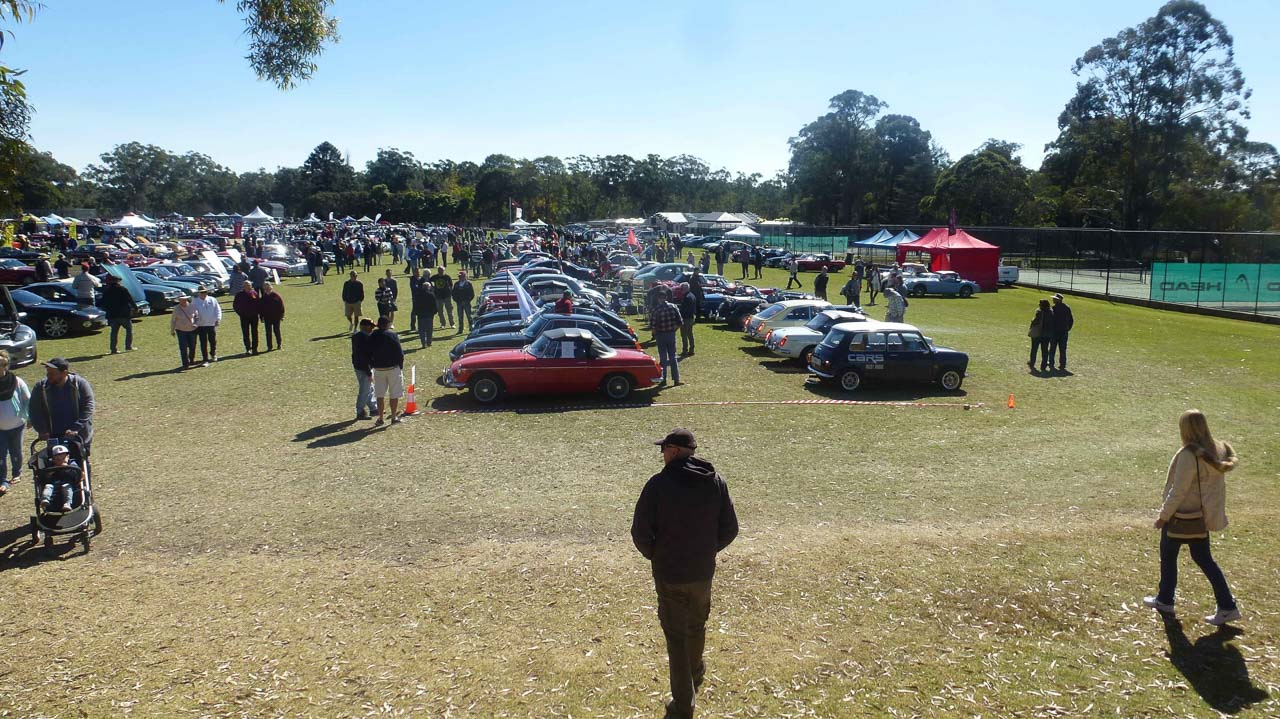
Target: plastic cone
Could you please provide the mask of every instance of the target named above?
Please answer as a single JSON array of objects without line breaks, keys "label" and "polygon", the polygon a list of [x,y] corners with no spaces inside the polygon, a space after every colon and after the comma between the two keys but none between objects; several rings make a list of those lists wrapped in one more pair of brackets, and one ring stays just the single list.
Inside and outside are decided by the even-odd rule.
[{"label": "plastic cone", "polygon": [[1008,398],[1007,404],[1007,408],[1012,409],[1016,408],[1016,405],[1014,395],[1011,393]]},{"label": "plastic cone", "polygon": [[405,402],[403,414],[408,415],[416,415],[418,411],[415,396],[415,386],[411,383],[407,389],[406,403]]}]

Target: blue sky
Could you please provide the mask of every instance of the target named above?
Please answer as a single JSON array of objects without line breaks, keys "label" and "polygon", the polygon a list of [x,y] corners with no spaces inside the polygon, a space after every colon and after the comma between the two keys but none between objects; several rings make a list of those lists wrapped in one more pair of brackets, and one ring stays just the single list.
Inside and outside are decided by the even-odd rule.
[{"label": "blue sky", "polygon": [[[48,0],[33,24],[18,27],[0,54],[0,63],[29,70],[25,78],[36,110],[31,129],[35,145],[80,169],[116,144],[138,139],[180,152],[197,150],[238,171],[299,165],[320,141],[332,141],[360,168],[382,146],[411,151],[420,159],[481,160],[492,152],[521,157],[612,154],[692,154],[719,168],[772,175],[788,163],[788,137],[825,110],[829,98],[846,89],[859,89],[889,103],[889,112],[913,115],[956,160],[990,137],[1022,143],[1024,162],[1038,167],[1044,144],[1057,136],[1056,118],[1075,87],[1071,65],[1088,47],[1154,14],[1161,3],[1125,0],[821,2],[721,1],[428,3],[417,0],[339,0],[334,8],[343,38],[320,58],[316,78],[287,93],[257,80],[243,59],[247,47],[234,5],[207,0]],[[1273,35],[1280,22],[1280,3],[1266,0],[1209,1],[1207,7],[1234,34],[1236,58],[1253,92],[1251,138],[1280,145],[1280,66]]]}]

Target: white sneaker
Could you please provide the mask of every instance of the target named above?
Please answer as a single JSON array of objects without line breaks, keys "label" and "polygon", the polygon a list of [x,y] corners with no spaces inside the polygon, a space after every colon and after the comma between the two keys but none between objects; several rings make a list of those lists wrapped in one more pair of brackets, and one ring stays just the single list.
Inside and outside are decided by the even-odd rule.
[{"label": "white sneaker", "polygon": [[1213,615],[1205,617],[1205,622],[1211,625],[1220,626],[1229,622],[1241,619],[1241,612],[1237,609],[1226,610],[1220,609]]},{"label": "white sneaker", "polygon": [[1174,604],[1160,602],[1156,596],[1145,596],[1142,601],[1144,605],[1162,612],[1172,613],[1175,609]]}]

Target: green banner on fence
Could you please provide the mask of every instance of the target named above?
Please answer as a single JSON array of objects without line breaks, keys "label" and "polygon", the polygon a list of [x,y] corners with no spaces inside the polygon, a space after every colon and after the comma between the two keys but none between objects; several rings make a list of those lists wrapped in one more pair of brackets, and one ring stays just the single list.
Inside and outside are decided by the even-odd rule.
[{"label": "green banner on fence", "polygon": [[1150,299],[1167,302],[1197,304],[1215,304],[1231,302],[1266,303],[1280,302],[1280,264],[1212,263],[1157,263],[1152,264]]}]

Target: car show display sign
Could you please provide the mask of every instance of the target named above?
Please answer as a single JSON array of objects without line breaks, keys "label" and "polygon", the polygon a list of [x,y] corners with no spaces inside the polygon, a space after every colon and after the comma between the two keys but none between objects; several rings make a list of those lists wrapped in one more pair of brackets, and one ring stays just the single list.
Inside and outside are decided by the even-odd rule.
[{"label": "car show display sign", "polygon": [[1152,264],[1150,300],[1187,304],[1264,303],[1268,304],[1280,302],[1280,264],[1230,263],[1165,263],[1157,262]]}]

